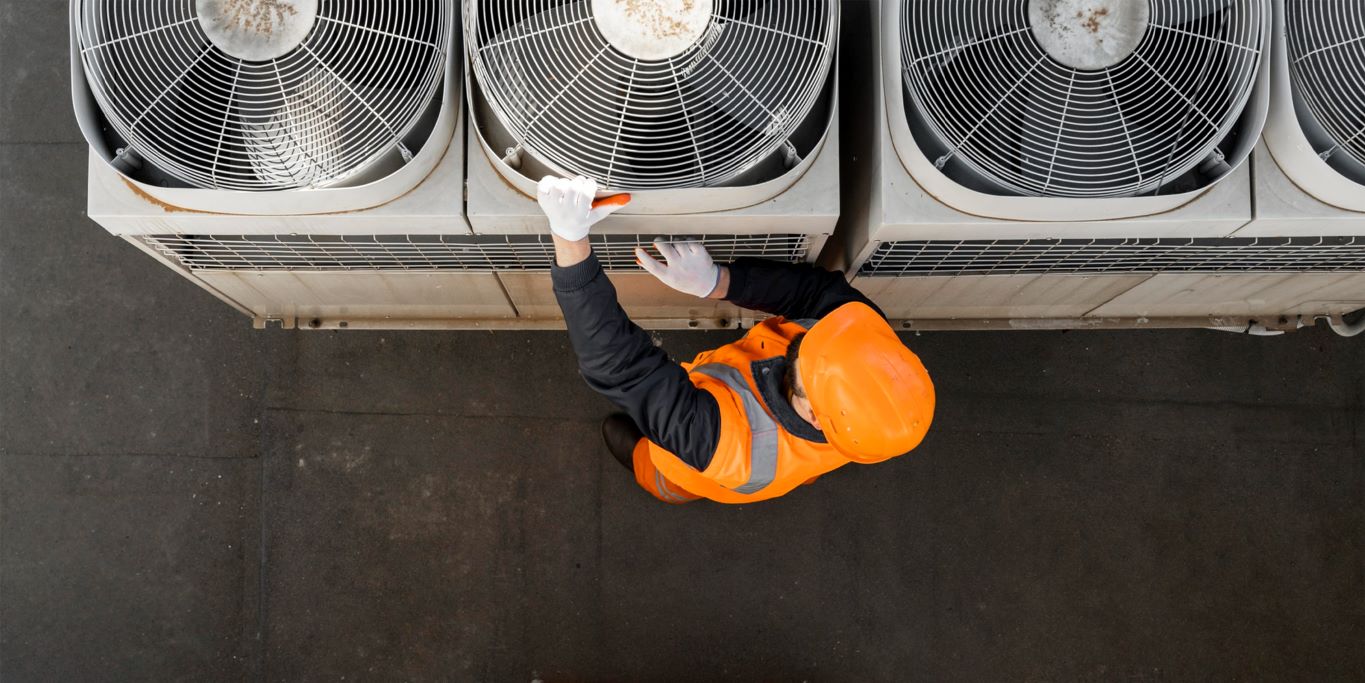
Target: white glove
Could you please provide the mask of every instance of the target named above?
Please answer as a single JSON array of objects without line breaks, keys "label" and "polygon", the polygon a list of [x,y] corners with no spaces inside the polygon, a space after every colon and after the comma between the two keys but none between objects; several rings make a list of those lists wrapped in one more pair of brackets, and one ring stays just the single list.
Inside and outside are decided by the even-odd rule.
[{"label": "white glove", "polygon": [[629,203],[630,195],[617,195],[594,202],[598,184],[593,180],[582,176],[570,180],[547,175],[540,182],[538,188],[538,201],[543,211],[549,219],[551,230],[555,235],[572,242],[580,241],[588,235],[592,226]]},{"label": "white glove", "polygon": [[703,245],[696,241],[667,242],[658,239],[653,244],[663,256],[667,265],[659,263],[642,248],[636,248],[636,256],[642,266],[662,282],[675,290],[701,298],[705,298],[714,292],[719,283],[720,271]]}]

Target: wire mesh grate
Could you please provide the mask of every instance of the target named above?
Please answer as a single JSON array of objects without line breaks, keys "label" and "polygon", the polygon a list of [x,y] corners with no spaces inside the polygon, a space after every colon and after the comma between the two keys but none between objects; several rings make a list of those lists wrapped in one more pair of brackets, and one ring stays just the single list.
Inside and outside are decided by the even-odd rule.
[{"label": "wire mesh grate", "polygon": [[[518,144],[566,175],[585,174],[611,190],[667,189],[722,185],[774,154],[803,123],[819,101],[832,66],[840,10],[837,0],[686,0],[671,2],[500,0],[465,0],[466,45],[472,70],[494,112]],[[613,17],[624,22],[625,33],[654,38],[643,52],[685,33],[686,43],[656,54],[631,54],[612,41]]]},{"label": "wire mesh grate", "polygon": [[253,191],[332,186],[362,172],[381,159],[403,151],[402,143],[439,90],[453,37],[454,7],[450,0],[408,0],[402,3],[373,3],[356,0],[80,0],[74,21],[87,82],[112,128],[138,153],[158,168],[195,187]]},{"label": "wire mesh grate", "polygon": [[[193,271],[524,271],[549,272],[555,251],[550,237],[541,235],[517,236],[390,235],[380,236],[262,235],[155,235],[142,238],[150,247]],[[698,238],[718,262],[753,257],[796,263],[807,261],[812,244],[809,235],[767,234],[740,236],[705,235]],[[621,271],[639,270],[633,249],[651,244],[653,236],[623,235],[595,235],[591,237],[594,251],[606,270]]]},{"label": "wire mesh grate", "polygon": [[1268,0],[1237,0],[1228,2],[1073,0],[923,2],[902,0],[901,34],[903,79],[908,104],[939,148],[933,152],[941,169],[953,160],[974,178],[1010,193],[1028,196],[1123,197],[1152,193],[1204,162],[1222,159],[1216,147],[1233,130],[1251,93],[1262,62],[1263,39],[1270,26],[1271,12]]},{"label": "wire mesh grate", "polygon": [[1309,238],[1145,239],[1082,240],[909,241],[881,243],[860,270],[860,276],[872,277],[1047,274],[1109,274],[1179,272],[1194,273],[1251,272],[1344,272],[1365,271],[1365,237],[1315,237]]},{"label": "wire mesh grate", "polygon": [[1361,163],[1365,163],[1365,47],[1365,0],[1341,0],[1337,2],[1323,2],[1319,0],[1290,0],[1286,5],[1287,37],[1293,84],[1337,145],[1323,154],[1328,156],[1342,149]]}]

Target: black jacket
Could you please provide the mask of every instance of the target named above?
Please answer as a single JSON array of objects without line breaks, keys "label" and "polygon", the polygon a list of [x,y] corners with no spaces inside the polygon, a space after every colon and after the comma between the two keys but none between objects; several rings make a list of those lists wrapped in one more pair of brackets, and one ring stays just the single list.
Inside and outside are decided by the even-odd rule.
[{"label": "black jacket", "polygon": [[[570,268],[553,267],[552,280],[583,375],[590,387],[604,395],[632,417],[645,436],[700,471],[705,469],[712,459],[720,435],[720,412],[714,396],[693,386],[684,369],[653,344],[650,336],[629,319],[618,303],[616,292],[595,255]],[[731,280],[726,300],[741,307],[791,319],[818,319],[849,302],[862,302],[877,307],[848,283],[842,274],[807,265],[795,265],[755,259],[741,259],[729,265]],[[760,386],[774,417],[797,436],[822,442],[819,432],[800,419],[778,391]],[[779,381],[782,372],[771,372],[772,381]]]}]

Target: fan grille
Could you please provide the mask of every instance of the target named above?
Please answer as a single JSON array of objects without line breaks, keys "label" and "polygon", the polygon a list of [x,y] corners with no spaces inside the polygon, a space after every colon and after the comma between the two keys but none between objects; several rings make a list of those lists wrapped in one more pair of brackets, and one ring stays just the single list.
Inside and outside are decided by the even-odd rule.
[{"label": "fan grille", "polygon": [[[132,149],[165,172],[195,187],[241,190],[273,190],[334,185],[363,170],[380,157],[398,150],[441,84],[451,33],[450,0],[408,0],[398,3],[372,3],[359,0],[183,0],[144,2],[132,0],[83,0],[77,18],[77,34],[88,81],[110,124]],[[297,47],[274,59],[252,60],[233,56],[205,31],[210,11],[243,32],[267,35],[289,21],[314,22]]]},{"label": "fan grille", "polygon": [[[439,271],[499,272],[520,271],[548,273],[554,260],[554,246],[549,235],[486,236],[414,235],[325,236],[320,235],[154,235],[141,238],[146,244],[192,271],[345,271],[414,272]],[[816,245],[808,234],[717,235],[694,235],[719,262],[748,257],[796,263],[807,261]],[[637,247],[652,249],[652,235],[592,235],[593,250],[607,271],[643,272],[634,253]]]},{"label": "fan grille", "polygon": [[1365,163],[1365,0],[1286,0],[1286,15],[1289,58],[1296,91],[1304,98],[1313,114],[1328,132],[1336,146],[1323,153],[1329,155],[1343,149],[1360,163]]},{"label": "fan grille", "polygon": [[473,72],[498,119],[521,146],[564,175],[585,175],[614,190],[643,190],[723,185],[777,151],[808,116],[823,91],[830,70],[838,18],[838,0],[714,0],[710,22],[698,41],[676,56],[653,60],[636,59],[613,47],[596,24],[592,1],[540,2],[529,0],[466,0],[467,44]]},{"label": "fan grille", "polygon": [[1365,237],[1302,237],[1294,238],[1177,238],[886,242],[879,245],[860,270],[862,277],[956,276],[976,275],[1068,274],[1311,272],[1365,272]]},{"label": "fan grille", "polygon": [[1115,197],[1149,194],[1208,159],[1237,122],[1254,85],[1270,11],[1268,0],[1152,0],[1132,52],[1099,69],[1072,68],[1050,54],[1037,37],[1040,8],[1066,19],[1058,28],[1062,39],[1103,49],[1107,31],[1115,42],[1133,41],[1132,27],[1107,25],[1125,0],[978,0],[947,2],[902,1],[901,41],[905,88],[913,106],[945,152],[936,161],[941,167],[956,158],[975,176],[1007,192],[1026,196]]}]

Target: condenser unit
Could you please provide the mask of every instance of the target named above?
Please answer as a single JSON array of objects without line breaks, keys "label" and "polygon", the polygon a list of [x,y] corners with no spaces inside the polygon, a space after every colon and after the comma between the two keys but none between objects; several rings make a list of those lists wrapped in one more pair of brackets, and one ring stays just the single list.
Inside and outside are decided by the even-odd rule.
[{"label": "condenser unit", "polygon": [[746,315],[731,305],[677,294],[656,282],[636,265],[632,249],[660,237],[699,239],[719,262],[748,255],[798,262],[815,260],[839,216],[839,142],[835,64],[840,15],[839,0],[581,0],[563,3],[522,0],[466,0],[464,13],[469,105],[468,217],[476,236],[505,243],[507,252],[497,271],[520,318],[527,321],[554,321],[560,316],[548,276],[552,258],[548,226],[535,200],[537,181],[546,174],[594,177],[605,194],[631,192],[634,203],[596,228],[592,239],[630,314],[645,326],[738,326]]},{"label": "condenser unit", "polygon": [[867,215],[853,219],[833,261],[851,269],[858,285],[907,327],[1168,325],[1234,327],[1260,315],[1325,312],[1342,306],[1365,246],[1350,240],[1259,238],[1238,234],[1253,220],[1250,162],[1269,104],[1269,55],[1273,10],[1269,0],[1186,1],[1173,0],[1025,0],[940,3],[888,0],[880,5],[879,45],[869,68],[880,67],[882,91],[878,99]]},{"label": "condenser unit", "polygon": [[1365,0],[1318,1],[1312,0],[1276,0],[1279,10],[1272,54],[1272,85],[1274,93],[1264,138],[1266,150],[1258,152],[1256,187],[1257,220],[1243,232],[1263,236],[1365,235]]},{"label": "condenser unit", "polygon": [[507,320],[514,312],[495,276],[467,264],[469,253],[495,259],[501,247],[476,241],[463,215],[463,93],[453,0],[414,0],[397,5],[356,0],[181,0],[150,3],[131,0],[71,0],[72,80],[75,111],[91,147],[89,167],[89,216],[261,323],[271,319],[315,327],[388,326],[433,319]]}]

